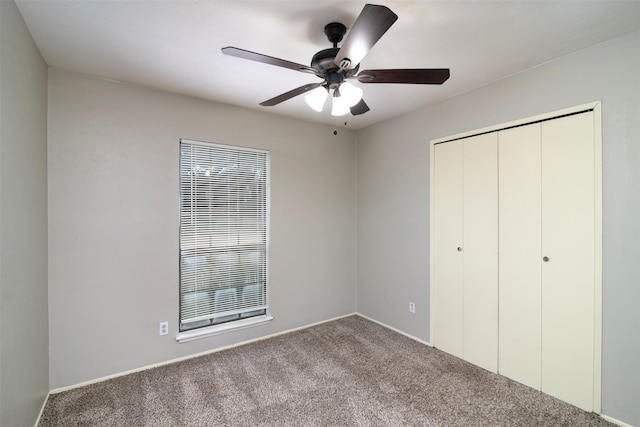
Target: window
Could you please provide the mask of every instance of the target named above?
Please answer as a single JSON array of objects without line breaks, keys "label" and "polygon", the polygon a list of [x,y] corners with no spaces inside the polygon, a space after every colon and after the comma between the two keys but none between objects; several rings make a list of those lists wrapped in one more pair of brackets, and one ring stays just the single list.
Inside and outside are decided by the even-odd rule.
[{"label": "window", "polygon": [[181,140],[180,145],[180,333],[205,328],[203,334],[268,320],[267,271],[269,153],[265,151],[193,141]]}]

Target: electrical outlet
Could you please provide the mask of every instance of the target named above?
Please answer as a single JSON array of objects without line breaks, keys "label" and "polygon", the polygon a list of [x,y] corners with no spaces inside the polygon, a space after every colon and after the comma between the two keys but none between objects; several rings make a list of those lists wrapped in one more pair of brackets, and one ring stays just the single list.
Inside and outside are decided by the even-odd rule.
[{"label": "electrical outlet", "polygon": [[413,302],[409,302],[409,312],[411,313],[415,313],[415,303]]},{"label": "electrical outlet", "polygon": [[168,321],[164,321],[159,323],[159,335],[167,335],[168,333],[169,326],[168,325]]}]

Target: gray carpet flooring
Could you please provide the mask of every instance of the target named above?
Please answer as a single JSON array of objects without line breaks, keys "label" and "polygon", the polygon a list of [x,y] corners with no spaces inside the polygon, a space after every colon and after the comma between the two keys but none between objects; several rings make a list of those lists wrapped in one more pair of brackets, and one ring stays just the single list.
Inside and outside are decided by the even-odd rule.
[{"label": "gray carpet flooring", "polygon": [[303,426],[596,426],[613,425],[598,417],[525,386],[477,367],[443,352],[426,346],[359,316],[352,316],[246,345],[51,395],[45,407],[39,426]]}]

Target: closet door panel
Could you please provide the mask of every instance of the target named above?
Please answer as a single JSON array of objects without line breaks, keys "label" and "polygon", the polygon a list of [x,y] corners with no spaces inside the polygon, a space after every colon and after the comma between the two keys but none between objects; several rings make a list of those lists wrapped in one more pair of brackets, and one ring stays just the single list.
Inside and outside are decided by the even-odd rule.
[{"label": "closet door panel", "polygon": [[435,163],[434,178],[434,219],[435,229],[433,234],[434,244],[434,289],[435,293],[433,346],[459,357],[463,357],[463,255],[456,249],[463,246],[463,187],[462,142],[456,141],[437,145],[434,148]]},{"label": "closet door panel", "polygon": [[498,365],[500,374],[537,389],[541,387],[541,203],[541,124],[533,124],[499,132],[499,287],[499,350]]},{"label": "closet door panel", "polygon": [[594,331],[595,277],[594,271],[595,249],[595,192],[593,112],[588,112],[542,123],[542,255],[549,259],[542,263],[542,391],[589,411],[593,408]]},{"label": "closet door panel", "polygon": [[464,241],[463,252],[464,261],[463,272],[463,319],[464,359],[493,372],[497,372],[498,330],[498,206],[497,132],[464,139],[463,152],[463,173],[464,177],[463,218]]}]

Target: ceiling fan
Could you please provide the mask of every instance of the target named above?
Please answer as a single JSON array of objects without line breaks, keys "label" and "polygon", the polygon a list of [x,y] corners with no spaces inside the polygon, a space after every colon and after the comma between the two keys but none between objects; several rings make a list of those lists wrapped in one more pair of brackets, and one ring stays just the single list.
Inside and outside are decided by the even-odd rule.
[{"label": "ceiling fan", "polygon": [[328,96],[332,90],[332,115],[337,116],[346,114],[359,115],[371,110],[362,98],[362,89],[348,82],[349,79],[356,79],[359,83],[443,84],[450,76],[450,69],[388,69],[364,70],[358,73],[361,60],[399,17],[386,6],[366,4],[358,17],[341,47],[337,48],[346,33],[346,27],[343,23],[333,22],[326,25],[324,31],[329,41],[333,44],[332,48],[321,50],[314,55],[309,66],[234,47],[222,47],[223,54],[312,74],[324,81],[304,85],[260,103],[261,106],[273,106],[299,95],[306,94],[305,100],[310,107],[317,111],[321,112]]}]

